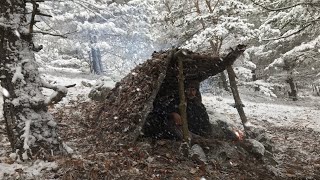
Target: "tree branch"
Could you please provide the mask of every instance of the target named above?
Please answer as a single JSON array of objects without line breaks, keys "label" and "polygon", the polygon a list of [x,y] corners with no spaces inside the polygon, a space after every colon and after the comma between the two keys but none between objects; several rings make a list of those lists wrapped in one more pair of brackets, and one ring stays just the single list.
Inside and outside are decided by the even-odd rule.
[{"label": "tree branch", "polygon": [[252,3],[263,8],[264,9],[268,10],[269,11],[281,11],[293,8],[297,6],[309,6],[307,5],[311,6],[320,7],[320,3],[319,2],[315,3],[307,2],[302,2],[294,4],[289,6],[278,8],[274,8],[268,7],[256,2],[255,0],[250,0]]},{"label": "tree branch", "polygon": [[67,38],[67,36],[59,34],[55,34],[47,32],[37,31],[32,32],[35,34],[40,34],[47,35],[56,36],[64,38]]},{"label": "tree branch", "polygon": [[37,10],[36,15],[48,17],[52,17],[52,16],[47,14],[41,13],[39,10],[38,12]]},{"label": "tree branch", "polygon": [[77,84],[75,84],[64,86],[56,86],[43,81],[42,82],[42,87],[54,90],[56,92],[53,92],[49,98],[45,101],[45,105],[47,105],[47,106],[55,104],[59,102],[66,96],[68,91],[67,88],[73,87]]},{"label": "tree branch", "polygon": [[275,38],[268,39],[264,39],[261,41],[266,41],[275,40],[284,39],[300,33],[304,30],[310,26],[314,24],[314,22],[319,21],[320,19],[320,17],[318,17],[318,18],[314,20],[309,22],[309,23],[304,25],[303,27],[292,33],[287,35]]},{"label": "tree branch", "polygon": [[30,23],[29,28],[29,33],[32,34],[33,32],[33,26],[34,26],[36,22],[35,23],[35,18],[37,10],[37,9],[39,6],[36,2],[32,0],[30,3],[32,3],[32,11]]}]

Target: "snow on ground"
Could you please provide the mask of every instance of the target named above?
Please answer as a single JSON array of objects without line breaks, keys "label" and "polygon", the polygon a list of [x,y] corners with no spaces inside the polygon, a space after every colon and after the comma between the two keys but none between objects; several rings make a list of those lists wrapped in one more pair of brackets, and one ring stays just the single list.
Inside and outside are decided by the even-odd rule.
[{"label": "snow on ground", "polygon": [[[261,122],[267,122],[275,125],[275,126],[298,127],[302,127],[311,128],[316,131],[320,131],[320,119],[317,117],[320,117],[320,109],[316,106],[299,106],[289,101],[282,104],[266,100],[265,102],[254,102],[247,100],[245,95],[242,99],[244,106],[245,104],[244,110],[249,121],[253,124],[257,125]],[[213,96],[209,94],[203,94],[203,102],[206,106],[209,113],[212,112],[216,112],[225,115],[232,120],[237,124],[241,123],[237,110],[233,108],[234,100],[232,96]]]},{"label": "snow on ground", "polygon": [[0,179],[7,179],[10,175],[10,179],[27,179],[39,177],[42,173],[41,171],[44,170],[50,171],[58,168],[57,164],[54,162],[47,162],[40,160],[36,160],[35,162],[21,163],[0,163]]},{"label": "snow on ground", "polygon": [[[108,87],[112,87],[116,84],[115,83],[111,78],[94,75],[80,72],[70,68],[65,68],[61,69],[62,68],[53,71],[47,72],[45,73],[47,74],[42,74],[42,78],[47,82],[54,85],[58,85],[65,86],[75,84],[77,85],[74,87],[68,88],[68,91],[67,96],[58,104],[67,104],[71,102],[76,102],[80,100],[86,100],[90,91],[94,85],[102,81],[107,84]],[[48,96],[53,92],[53,90],[47,89],[43,89],[43,93]]]}]

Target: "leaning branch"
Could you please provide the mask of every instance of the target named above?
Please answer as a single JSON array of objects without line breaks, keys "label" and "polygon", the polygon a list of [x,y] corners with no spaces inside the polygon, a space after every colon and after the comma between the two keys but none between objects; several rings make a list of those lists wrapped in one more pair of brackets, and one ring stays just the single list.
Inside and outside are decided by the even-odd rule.
[{"label": "leaning branch", "polygon": [[[244,128],[247,136],[248,134],[248,129],[247,124],[248,120],[246,116],[243,108],[244,106],[241,100],[238,89],[236,79],[236,75],[232,67],[232,64],[228,64],[226,67],[227,72],[228,74],[230,85],[231,90],[234,98],[235,104],[235,108],[236,108],[238,112]],[[240,56],[245,50],[246,46],[244,45],[238,45],[235,50],[231,50],[233,51],[227,55],[224,59],[236,58]]]},{"label": "leaning branch", "polygon": [[32,33],[36,34],[40,34],[54,36],[65,38],[67,38],[67,36],[59,34],[54,34],[49,32],[35,31]]},{"label": "leaning branch", "polygon": [[244,106],[241,100],[237,86],[236,79],[236,75],[231,65],[229,66],[227,66],[227,70],[230,84],[230,86],[235,102],[235,108],[236,108],[238,112],[244,128],[246,133],[247,133],[247,127],[246,125],[248,121],[244,111],[243,108]]},{"label": "leaning branch", "polygon": [[39,10],[38,12],[37,10],[36,15],[48,17],[52,17],[52,16],[47,14],[41,13]]}]

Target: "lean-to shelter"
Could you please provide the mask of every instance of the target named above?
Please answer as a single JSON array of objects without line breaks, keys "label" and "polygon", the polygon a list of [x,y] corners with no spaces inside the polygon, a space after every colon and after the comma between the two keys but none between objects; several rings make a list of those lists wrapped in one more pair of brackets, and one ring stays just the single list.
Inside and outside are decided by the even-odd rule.
[{"label": "lean-to shelter", "polygon": [[237,58],[243,53],[245,45],[239,45],[224,57],[213,57],[196,53],[182,49],[174,49],[158,52],[154,52],[151,59],[136,67],[126,76],[119,82],[115,86],[108,94],[99,112],[95,113],[100,124],[98,129],[105,135],[113,139],[111,143],[126,144],[133,143],[141,134],[143,126],[153,108],[154,102],[161,97],[179,92],[178,78],[179,70],[178,65],[178,61],[182,61],[183,65],[184,83],[193,82],[200,82],[225,70],[227,66],[232,65]]}]

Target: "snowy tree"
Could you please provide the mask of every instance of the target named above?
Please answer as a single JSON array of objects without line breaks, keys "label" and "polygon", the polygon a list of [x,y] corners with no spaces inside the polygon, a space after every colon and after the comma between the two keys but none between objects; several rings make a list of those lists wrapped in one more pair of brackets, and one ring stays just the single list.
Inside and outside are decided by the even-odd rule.
[{"label": "snowy tree", "polygon": [[[1,86],[9,91],[4,99],[3,112],[8,136],[13,152],[20,155],[16,157],[26,160],[36,155],[50,154],[61,150],[61,144],[56,130],[57,124],[51,115],[47,111],[47,105],[53,99],[46,99],[41,92],[41,87],[45,85],[40,79],[33,51],[36,47],[33,43],[33,35],[35,32],[33,28],[36,22],[35,16],[46,15],[37,9],[38,6],[37,1],[29,1],[11,0],[9,1],[3,1],[0,6],[0,36],[1,40],[0,53],[0,64]],[[66,91],[65,87],[56,87],[61,91]],[[32,16],[27,16],[28,12],[32,12]]]},{"label": "snowy tree", "polygon": [[[131,1],[109,1],[93,0],[84,2],[75,0],[77,1],[66,1],[60,2],[54,1],[46,2],[42,8],[50,10],[53,17],[47,19],[37,27],[44,29],[50,29],[50,33],[63,35],[68,38],[64,38],[57,36],[38,36],[40,44],[44,44],[44,51],[41,52],[40,57],[45,61],[50,61],[60,59],[64,59],[68,61],[73,58],[77,58],[83,62],[90,64],[90,59],[95,52],[92,54],[92,47],[99,49],[101,56],[101,62],[103,66],[103,71],[112,76],[119,73],[123,75],[135,65],[144,61],[154,50],[154,43],[150,34],[149,15],[152,11],[152,1],[137,0]],[[95,35],[97,42],[92,44],[91,41]]]},{"label": "snowy tree", "polygon": [[218,54],[224,40],[232,39],[233,42],[224,43],[230,47],[230,44],[239,43],[243,43],[255,37],[256,33],[254,30],[254,24],[248,22],[248,16],[253,12],[253,7],[241,1],[208,1],[190,0],[186,2],[184,1],[177,1],[163,0],[158,2],[159,4],[158,14],[153,18],[160,23],[155,23],[154,28],[168,28],[167,31],[160,30],[167,34],[167,41],[172,41],[174,46],[181,46],[196,51],[207,51],[214,48],[210,54]]},{"label": "snowy tree", "polygon": [[[224,1],[196,0],[180,1],[162,0],[157,2],[159,3],[158,11],[155,17],[153,18],[155,22],[153,27],[160,30],[160,32],[154,31],[161,35],[156,36],[165,43],[180,47],[186,48],[195,51],[202,51],[218,57],[221,53],[227,52],[234,44],[247,43],[251,41],[257,36],[257,30],[255,30],[255,24],[249,22],[249,18],[255,16],[251,14],[255,12],[255,11],[252,5],[246,1],[240,0]],[[225,89],[227,89],[227,84],[225,75],[221,72],[221,78]],[[245,58],[241,65],[242,66],[247,63],[252,64],[249,58]]]},{"label": "snowy tree", "polygon": [[320,64],[318,60],[319,56],[319,52],[318,52],[320,41],[318,28],[319,30],[320,21],[319,12],[320,8],[319,1],[303,1],[295,0],[293,1],[279,0],[275,2],[271,1],[264,1],[252,0],[252,2],[260,8],[261,14],[261,23],[260,27],[261,33],[259,38],[261,43],[257,51],[254,52],[255,56],[261,60],[259,65],[264,67],[269,71],[274,71],[277,76],[270,79],[282,82],[287,82],[291,85],[291,93],[297,90],[294,88],[295,81],[299,82],[304,85],[310,84],[318,79],[319,69]]}]

